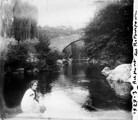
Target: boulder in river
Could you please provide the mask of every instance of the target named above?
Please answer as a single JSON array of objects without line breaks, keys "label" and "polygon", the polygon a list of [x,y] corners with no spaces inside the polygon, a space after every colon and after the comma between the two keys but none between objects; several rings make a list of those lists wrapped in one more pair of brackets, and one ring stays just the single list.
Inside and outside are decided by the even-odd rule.
[{"label": "boulder in river", "polygon": [[118,66],[112,70],[111,71],[109,67],[105,67],[101,72],[105,75],[107,80],[109,83],[111,87],[112,88],[113,88],[117,95],[124,97],[128,97],[130,94],[130,92],[132,88],[130,82],[131,84],[131,66],[132,68],[131,64],[122,64]]},{"label": "boulder in river", "polygon": [[131,66],[132,68],[131,64],[122,64],[118,66],[114,69],[112,70],[111,71],[109,67],[105,67],[102,71],[101,70],[102,74],[103,74],[108,77],[105,79],[109,80],[118,81],[130,82],[131,78],[130,80],[131,76]]},{"label": "boulder in river", "polygon": [[101,71],[103,75],[107,76],[113,71],[108,67],[106,67]]}]

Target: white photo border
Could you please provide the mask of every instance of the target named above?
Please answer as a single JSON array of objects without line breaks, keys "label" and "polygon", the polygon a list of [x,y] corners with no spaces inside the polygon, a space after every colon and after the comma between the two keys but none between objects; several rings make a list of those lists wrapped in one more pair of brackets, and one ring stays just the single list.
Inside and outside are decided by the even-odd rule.
[{"label": "white photo border", "polygon": [[133,120],[138,120],[138,80],[137,82],[138,78],[138,1],[136,0],[134,0],[134,4],[133,17],[133,37],[132,35],[133,39],[133,44],[132,42],[133,50],[133,56],[132,67],[132,71],[131,75],[132,73],[132,78],[131,83],[133,87],[133,90],[131,91],[132,99],[132,110]]}]

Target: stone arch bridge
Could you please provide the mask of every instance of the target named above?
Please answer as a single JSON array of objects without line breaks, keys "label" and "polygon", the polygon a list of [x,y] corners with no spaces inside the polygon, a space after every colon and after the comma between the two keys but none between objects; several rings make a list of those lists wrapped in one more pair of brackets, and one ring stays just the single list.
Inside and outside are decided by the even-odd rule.
[{"label": "stone arch bridge", "polygon": [[56,38],[52,39],[50,42],[50,48],[55,49],[53,50],[57,50],[61,52],[62,52],[70,45],[78,41],[84,40],[82,39],[82,35],[80,34],[74,34],[72,35],[67,36],[63,36]]}]

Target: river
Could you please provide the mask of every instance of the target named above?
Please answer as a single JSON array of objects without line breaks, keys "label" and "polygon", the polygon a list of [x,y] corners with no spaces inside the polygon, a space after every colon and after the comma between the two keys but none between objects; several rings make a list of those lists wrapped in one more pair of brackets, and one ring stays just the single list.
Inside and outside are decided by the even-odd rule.
[{"label": "river", "polygon": [[[27,75],[19,74],[5,75],[4,80],[4,98],[6,103],[8,107],[13,108],[20,105],[21,100],[23,95],[25,91],[28,87],[31,80],[35,79],[39,80],[39,82],[38,87],[40,92],[44,94],[43,100],[41,102],[45,105],[47,109],[45,114],[43,115],[58,118],[67,118],[71,117],[76,118],[82,118],[90,115],[91,116],[93,112],[100,111],[120,111],[130,112],[131,110],[131,99],[130,95],[127,95],[127,97],[122,97],[117,94],[117,92],[124,94],[126,93],[126,89],[125,88],[126,84],[118,83],[117,82],[116,89],[112,89],[110,85],[107,81],[105,77],[101,73],[102,68],[103,70],[103,66],[90,64],[88,61],[82,60],[73,60],[72,63],[61,68],[61,70],[56,72],[48,72],[32,74],[25,74]],[[121,112],[118,113],[122,114]]]}]

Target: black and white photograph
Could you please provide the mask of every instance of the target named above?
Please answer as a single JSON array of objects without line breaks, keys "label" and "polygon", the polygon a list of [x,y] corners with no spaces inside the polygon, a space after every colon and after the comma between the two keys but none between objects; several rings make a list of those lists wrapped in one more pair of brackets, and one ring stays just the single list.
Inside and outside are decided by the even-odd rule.
[{"label": "black and white photograph", "polygon": [[138,24],[138,2],[135,0],[0,0],[0,119],[3,120],[82,120],[138,120],[138,77],[137,79],[138,71],[138,51],[137,40],[138,34],[137,30]]}]

